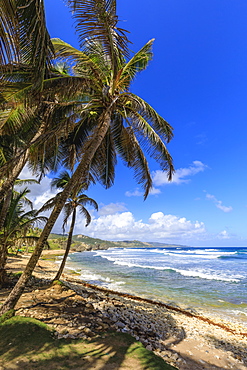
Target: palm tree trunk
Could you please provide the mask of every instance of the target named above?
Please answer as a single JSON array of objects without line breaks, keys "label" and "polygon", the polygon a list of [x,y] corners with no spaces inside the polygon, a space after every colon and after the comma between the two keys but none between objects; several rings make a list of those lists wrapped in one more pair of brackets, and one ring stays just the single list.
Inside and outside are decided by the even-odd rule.
[{"label": "palm tree trunk", "polygon": [[59,280],[64,269],[65,265],[70,249],[72,241],[73,232],[76,218],[76,208],[74,208],[72,216],[72,219],[70,228],[68,236],[67,244],[65,252],[63,258],[62,262],[56,275],[54,279],[55,280]]},{"label": "palm tree trunk", "polygon": [[3,228],[6,217],[6,215],[8,211],[10,205],[12,193],[12,189],[13,188],[9,189],[6,195],[3,200],[3,205],[0,214],[0,230],[4,229]]},{"label": "palm tree trunk", "polygon": [[1,307],[0,314],[1,315],[14,308],[20,297],[27,283],[30,278],[44,247],[45,242],[46,242],[51,231],[67,199],[75,184],[79,181],[85,181],[87,178],[90,165],[95,153],[100,145],[106,134],[110,124],[110,114],[109,110],[105,112],[102,123],[99,126],[86,148],[85,153],[81,161],[68,184],[60,195],[60,196],[43,230],[32,255],[29,260],[23,273],[5,301]]},{"label": "palm tree trunk", "polygon": [[0,247],[0,288],[4,287],[7,284],[8,280],[6,269],[7,255],[7,249],[5,243],[3,243]]},{"label": "palm tree trunk", "polygon": [[[3,242],[1,246],[0,247],[0,287],[4,287],[7,283],[8,282],[6,270],[7,252],[5,243]],[[0,215],[0,230],[3,230],[4,224],[8,210],[10,205],[12,193],[12,189],[10,189],[5,197]]]},{"label": "palm tree trunk", "polygon": [[9,190],[13,188],[15,180],[16,180],[24,167],[27,161],[27,159],[29,154],[29,150],[26,150],[28,151],[24,152],[18,163],[11,169],[11,175],[9,172],[7,180],[5,181],[4,182],[0,189],[0,201],[1,201]]}]

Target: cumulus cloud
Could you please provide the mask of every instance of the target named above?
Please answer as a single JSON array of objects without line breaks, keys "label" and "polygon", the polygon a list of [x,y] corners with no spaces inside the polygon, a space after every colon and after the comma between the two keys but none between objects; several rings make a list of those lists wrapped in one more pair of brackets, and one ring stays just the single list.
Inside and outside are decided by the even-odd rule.
[{"label": "cumulus cloud", "polygon": [[126,208],[124,204],[122,203],[111,203],[107,205],[101,205],[98,212],[99,216],[111,215],[117,213],[117,212],[121,212],[126,211]]},{"label": "cumulus cloud", "polygon": [[138,188],[136,189],[135,190],[131,192],[132,191],[126,191],[125,194],[127,197],[137,196],[140,197],[138,196],[143,196],[143,192],[141,192]]},{"label": "cumulus cloud", "polygon": [[218,240],[219,239],[230,239],[230,236],[226,230],[225,230],[221,232],[217,235]]},{"label": "cumulus cloud", "polygon": [[151,189],[149,194],[152,195],[156,195],[161,193],[161,190],[157,188],[153,187],[151,188],[153,189]]},{"label": "cumulus cloud", "polygon": [[162,186],[168,184],[179,184],[186,183],[190,182],[189,176],[193,176],[197,174],[197,173],[202,172],[208,167],[200,161],[193,161],[192,165],[187,168],[181,168],[177,170],[176,171],[173,176],[172,181],[169,182],[167,179],[167,174],[164,172],[160,170],[154,171],[152,174],[154,186]]},{"label": "cumulus cloud", "polygon": [[90,236],[111,240],[136,239],[146,241],[170,241],[178,240],[183,241],[193,239],[200,236],[205,233],[205,228],[203,223],[198,221],[194,222],[190,221],[185,218],[180,218],[174,215],[166,215],[162,212],[157,212],[152,214],[147,222],[140,220],[136,220],[134,216],[131,212],[126,211],[126,212],[108,215],[104,215],[93,219],[91,224],[86,228],[76,227],[75,233],[85,233]]},{"label": "cumulus cloud", "polygon": [[[144,191],[140,191],[139,188],[136,188],[135,190],[131,192],[132,191],[126,191],[125,194],[127,197],[130,197],[134,196],[139,197],[144,195]],[[152,188],[149,193],[149,195],[156,195],[161,193],[160,189],[153,187]]]},{"label": "cumulus cloud", "polygon": [[226,213],[230,212],[234,209],[230,206],[224,206],[222,203],[222,201],[218,200],[215,196],[207,193],[206,196],[207,199],[211,200],[215,203],[216,207]]}]

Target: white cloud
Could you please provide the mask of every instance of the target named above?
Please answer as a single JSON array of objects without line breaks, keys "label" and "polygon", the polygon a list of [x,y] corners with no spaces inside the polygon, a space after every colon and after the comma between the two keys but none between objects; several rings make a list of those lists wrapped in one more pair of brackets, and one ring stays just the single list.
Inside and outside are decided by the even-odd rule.
[{"label": "white cloud", "polygon": [[164,172],[160,170],[154,171],[152,174],[153,178],[153,182],[155,186],[160,186],[168,184],[178,184],[187,183],[191,180],[187,177],[193,176],[200,172],[202,172],[208,167],[200,161],[193,161],[193,164],[187,168],[181,168],[177,170],[176,171],[173,176],[172,181],[169,182],[167,179],[167,174]]},{"label": "white cloud", "polygon": [[99,216],[102,216],[114,214],[118,212],[121,212],[126,211],[126,208],[124,204],[122,203],[111,203],[107,205],[102,205],[99,209],[99,213],[98,211]]},{"label": "white cloud", "polygon": [[206,196],[207,199],[211,200],[215,203],[216,207],[226,213],[230,212],[234,209],[230,206],[224,206],[222,203],[222,201],[218,200],[215,196],[207,193]]},{"label": "white cloud", "polygon": [[101,216],[93,219],[90,225],[86,228],[82,227],[80,221],[80,226],[76,223],[75,233],[86,233],[88,236],[111,240],[115,240],[136,239],[146,241],[174,241],[178,240],[183,241],[197,238],[205,233],[205,228],[203,223],[198,221],[194,222],[190,221],[185,218],[180,218],[173,215],[166,215],[161,212],[157,212],[152,214],[147,222],[143,222],[142,220],[136,220],[134,216],[131,212],[123,212],[121,213]]},{"label": "white cloud", "polygon": [[219,239],[230,239],[230,236],[226,230],[225,230],[221,232],[217,235],[218,240]]},{"label": "white cloud", "polygon": [[161,190],[157,188],[153,187],[151,188],[153,189],[151,189],[149,194],[152,195],[156,195],[161,193]]},{"label": "white cloud", "polygon": [[138,196],[143,196],[143,192],[141,192],[138,188],[136,189],[135,190],[131,192],[132,191],[126,191],[125,194],[127,197]]},{"label": "white cloud", "polygon": [[[144,191],[140,191],[139,188],[136,188],[133,192],[129,191],[126,191],[125,194],[127,197],[138,196],[136,197],[144,196]],[[149,195],[156,195],[161,193],[160,189],[158,189],[154,187],[152,187],[149,193]]]}]

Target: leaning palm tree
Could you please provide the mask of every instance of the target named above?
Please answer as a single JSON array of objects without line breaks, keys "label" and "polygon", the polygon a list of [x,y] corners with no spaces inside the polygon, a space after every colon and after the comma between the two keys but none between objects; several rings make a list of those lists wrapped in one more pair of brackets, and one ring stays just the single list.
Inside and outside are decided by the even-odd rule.
[{"label": "leaning palm tree", "polygon": [[[78,164],[70,180],[58,197],[57,201],[45,226],[35,250],[28,263],[24,272],[13,290],[1,308],[1,314],[14,307],[20,296],[36,264],[51,230],[67,199],[71,193],[80,183],[84,183],[86,189],[92,177],[107,187],[111,186],[114,181],[114,171],[117,155],[121,157],[129,168],[133,168],[135,177],[144,189],[145,199],[153,185],[146,157],[147,153],[158,162],[162,170],[166,172],[170,181],[174,169],[171,157],[165,144],[172,138],[172,127],[144,100],[130,91],[131,84],[137,73],[145,69],[152,56],[151,51],[153,40],[149,41],[141,50],[131,57],[128,47],[126,32],[117,26],[116,0],[70,0],[69,4],[72,8],[77,23],[76,27],[80,40],[80,51],[60,40],[53,40],[57,58],[69,61],[72,69],[71,81],[78,80],[90,82],[90,88],[85,95],[85,90],[76,90],[74,104],[73,115],[77,117],[75,131],[69,136],[69,142],[75,143],[73,152]],[[64,91],[71,84],[67,77]]]},{"label": "leaning palm tree", "polygon": [[[59,280],[64,269],[67,258],[70,250],[76,218],[77,208],[79,209],[79,212],[83,214],[86,220],[85,226],[89,225],[91,221],[91,216],[89,212],[85,207],[88,204],[98,210],[98,206],[96,202],[91,198],[84,194],[83,193],[84,184],[79,184],[77,188],[71,194],[64,206],[64,211],[63,230],[65,233],[65,228],[69,219],[72,215],[71,222],[65,252],[60,266],[54,280]],[[60,175],[52,180],[51,186],[60,189],[64,189],[70,180],[71,177],[68,171],[63,171]],[[42,208],[42,210],[48,209],[53,207],[56,203],[56,199],[59,194],[48,201]]]}]

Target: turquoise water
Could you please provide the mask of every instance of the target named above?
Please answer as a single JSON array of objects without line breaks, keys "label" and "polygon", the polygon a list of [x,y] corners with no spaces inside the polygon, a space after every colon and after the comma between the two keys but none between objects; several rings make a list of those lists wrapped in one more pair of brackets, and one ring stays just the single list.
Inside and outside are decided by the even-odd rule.
[{"label": "turquoise water", "polygon": [[67,266],[79,272],[82,280],[112,289],[168,303],[174,302],[185,308],[202,309],[220,313],[247,324],[247,247],[213,247],[201,248],[179,247],[175,248],[162,248],[130,249],[120,248],[71,254]]}]

